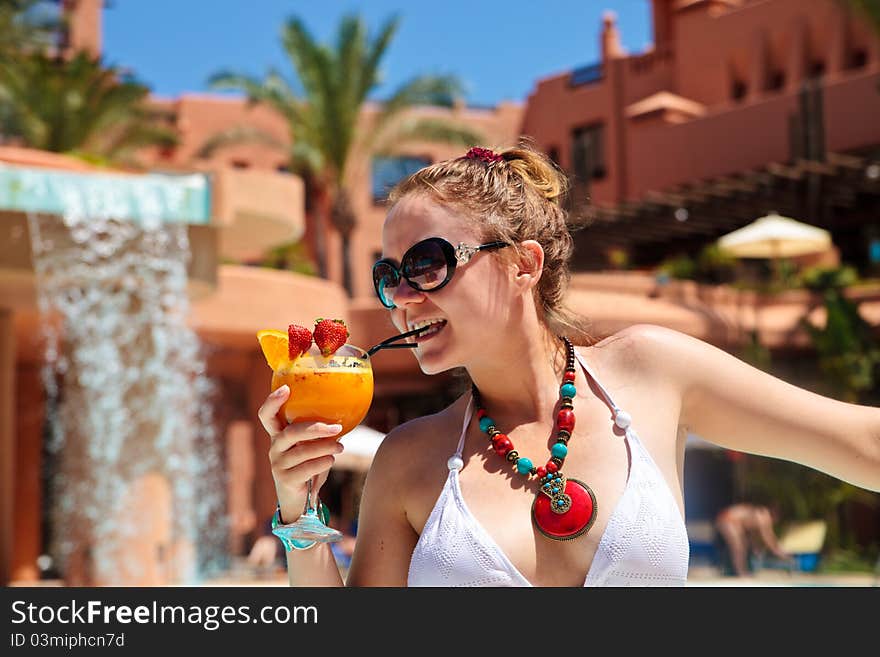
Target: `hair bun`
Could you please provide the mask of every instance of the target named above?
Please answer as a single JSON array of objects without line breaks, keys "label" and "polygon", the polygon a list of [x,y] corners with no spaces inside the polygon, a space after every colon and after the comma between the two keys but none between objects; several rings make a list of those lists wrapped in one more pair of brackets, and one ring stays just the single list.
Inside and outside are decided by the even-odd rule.
[{"label": "hair bun", "polygon": [[546,155],[537,149],[531,141],[522,139],[517,146],[505,150],[502,154],[510,167],[528,184],[544,198],[553,203],[560,204],[568,190],[568,179],[564,172]]}]

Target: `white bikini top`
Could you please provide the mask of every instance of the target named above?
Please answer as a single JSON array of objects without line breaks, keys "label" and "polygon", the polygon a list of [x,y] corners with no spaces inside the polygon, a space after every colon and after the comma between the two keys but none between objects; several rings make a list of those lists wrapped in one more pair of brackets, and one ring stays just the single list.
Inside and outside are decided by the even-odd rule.
[{"label": "white bikini top", "polygon": [[[595,382],[613,411],[617,426],[624,429],[631,456],[631,465],[624,491],[609,519],[583,586],[684,586],[688,577],[689,543],[685,525],[675,500],[659,469],[631,426],[630,416],[616,405],[578,352],[576,356],[587,376]],[[457,451],[448,461],[449,475],[412,554],[408,575],[408,586],[531,586],[472,514],[463,498],[459,482],[459,471],[463,465],[461,458],[467,429],[472,418],[473,402],[471,398],[466,411]]]}]

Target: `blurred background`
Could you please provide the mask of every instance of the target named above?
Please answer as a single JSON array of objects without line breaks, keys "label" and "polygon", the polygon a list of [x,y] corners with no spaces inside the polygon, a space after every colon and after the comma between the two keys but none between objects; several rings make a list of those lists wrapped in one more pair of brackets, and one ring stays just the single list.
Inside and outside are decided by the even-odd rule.
[{"label": "blurred background", "polygon": [[[531,3],[348,3],[315,9],[281,1],[254,3],[111,0],[0,0],[0,579],[4,585],[142,585],[285,582],[280,544],[267,531],[276,501],[266,456],[268,440],[256,417],[271,379],[254,333],[329,316],[346,319],[353,343],[367,347],[396,332],[372,291],[370,266],[379,256],[387,190],[425,164],[461,155],[471,145],[503,148],[527,136],[570,176],[569,211],[587,224],[578,231],[568,306],[590,319],[597,338],[635,323],[655,323],[691,334],[791,383],[840,400],[878,406],[880,299],[880,2],[861,0],[649,0],[550,3],[539,12]],[[776,531],[796,562],[780,565],[758,547],[749,562],[754,572],[779,572],[782,584],[841,580],[877,584],[880,561],[880,497],[796,464],[727,451],[690,434],[684,466],[692,580],[713,582],[727,573],[713,518],[738,501],[767,505],[777,512]],[[334,548],[344,570],[356,539],[359,496],[373,453],[386,432],[406,420],[441,409],[461,393],[454,373],[425,377],[410,354],[398,349],[375,358],[375,402],[320,493],[349,539]]]}]

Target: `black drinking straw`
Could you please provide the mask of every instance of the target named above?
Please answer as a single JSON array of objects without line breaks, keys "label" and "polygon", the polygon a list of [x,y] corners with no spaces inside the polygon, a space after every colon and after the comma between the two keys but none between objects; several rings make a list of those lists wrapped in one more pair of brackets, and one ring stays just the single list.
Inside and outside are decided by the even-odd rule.
[{"label": "black drinking straw", "polygon": [[371,348],[366,352],[367,356],[371,356],[378,351],[382,349],[397,348],[413,348],[417,346],[417,343],[399,343],[397,342],[408,337],[417,335],[427,330],[430,327],[426,326],[421,328],[396,335],[386,339]]}]

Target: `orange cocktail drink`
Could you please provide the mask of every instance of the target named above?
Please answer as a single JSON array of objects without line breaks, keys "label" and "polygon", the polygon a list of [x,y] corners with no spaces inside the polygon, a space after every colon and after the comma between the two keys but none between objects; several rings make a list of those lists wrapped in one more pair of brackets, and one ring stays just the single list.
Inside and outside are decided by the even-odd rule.
[{"label": "orange cocktail drink", "polygon": [[373,397],[373,375],[369,357],[359,348],[346,344],[331,356],[325,357],[314,347],[294,360],[286,363],[273,372],[271,387],[272,391],[287,383],[291,394],[281,410],[287,422],[319,421],[331,424],[338,423],[342,425],[342,431],[336,438],[340,438],[359,424],[368,412]]}]

